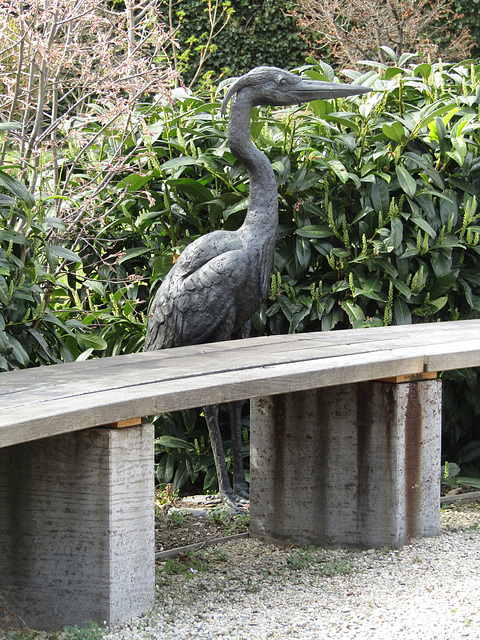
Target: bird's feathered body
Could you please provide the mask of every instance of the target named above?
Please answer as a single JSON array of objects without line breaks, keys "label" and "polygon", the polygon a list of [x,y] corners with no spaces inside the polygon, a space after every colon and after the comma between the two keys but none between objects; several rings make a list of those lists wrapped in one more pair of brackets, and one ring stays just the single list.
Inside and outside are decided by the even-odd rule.
[{"label": "bird's feathered body", "polygon": [[242,328],[249,320],[268,293],[270,271],[273,258],[275,225],[270,238],[265,238],[263,242],[251,237],[248,229],[241,229],[235,232],[217,231],[197,239],[185,249],[166,277],[153,302],[149,320],[145,349],[159,349],[227,339],[241,332]]}]

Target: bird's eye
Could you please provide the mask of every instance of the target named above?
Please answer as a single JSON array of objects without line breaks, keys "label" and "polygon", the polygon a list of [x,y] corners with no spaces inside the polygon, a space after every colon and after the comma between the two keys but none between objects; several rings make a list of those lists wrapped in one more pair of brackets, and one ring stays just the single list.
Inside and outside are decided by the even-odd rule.
[{"label": "bird's eye", "polygon": [[278,77],[277,83],[279,86],[284,87],[288,84],[287,79],[284,77],[280,77],[279,79]]}]

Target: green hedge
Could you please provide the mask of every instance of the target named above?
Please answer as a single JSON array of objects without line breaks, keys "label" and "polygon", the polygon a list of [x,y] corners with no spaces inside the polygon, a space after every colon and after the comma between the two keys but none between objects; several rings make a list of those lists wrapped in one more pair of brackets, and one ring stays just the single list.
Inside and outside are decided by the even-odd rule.
[{"label": "green hedge", "polygon": [[[250,130],[256,145],[266,152],[276,172],[280,206],[280,226],[269,298],[254,317],[254,333],[267,334],[471,318],[480,316],[480,221],[477,204],[480,196],[480,66],[412,64],[408,54],[387,67],[375,63],[367,73],[345,72],[352,81],[372,87],[372,93],[364,97],[324,102],[287,110],[255,109]],[[235,229],[241,224],[248,204],[248,174],[227,148],[227,121],[220,116],[220,101],[198,95],[158,109],[139,130],[145,148],[131,160],[133,169],[116,184],[110,183],[97,206],[104,211],[95,235],[80,241],[76,249],[79,262],[66,262],[63,275],[53,282],[48,311],[82,339],[93,334],[100,342],[88,346],[95,354],[112,355],[141,349],[148,303],[179,252],[197,236],[218,228]],[[161,435],[159,476],[164,483],[174,479],[177,486],[207,470],[207,486],[212,488],[214,479],[205,428],[197,414],[164,417],[157,427]],[[463,371],[445,375],[444,456],[465,463],[480,460],[478,371]],[[22,241],[15,238],[5,205],[2,262],[22,253]],[[21,335],[22,317],[14,321],[0,299],[5,335]],[[304,70],[310,77],[336,80],[331,67],[313,61]],[[0,284],[7,293],[21,281],[19,264]],[[91,148],[98,161],[108,162],[108,144]],[[54,348],[44,317],[34,328]],[[47,254],[41,243],[36,259],[45,270]],[[70,343],[69,354],[86,354]],[[29,229],[29,242],[42,235]],[[80,327],[68,327],[66,318]],[[31,305],[37,304],[34,290]]]}]

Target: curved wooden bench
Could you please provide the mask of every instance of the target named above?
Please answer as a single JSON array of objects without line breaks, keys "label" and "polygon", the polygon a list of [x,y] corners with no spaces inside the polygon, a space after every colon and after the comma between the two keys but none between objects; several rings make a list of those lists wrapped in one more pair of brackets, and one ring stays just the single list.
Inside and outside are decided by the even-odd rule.
[{"label": "curved wooden bench", "polygon": [[163,412],[247,398],[251,400],[251,535],[264,539],[314,545],[400,546],[413,537],[439,533],[439,509],[441,384],[435,372],[480,365],[480,320],[265,337],[173,349],[2,373],[0,379],[0,592],[11,609],[23,617],[30,627],[54,628],[64,624],[115,623],[149,610],[154,594],[153,427],[139,418]]}]

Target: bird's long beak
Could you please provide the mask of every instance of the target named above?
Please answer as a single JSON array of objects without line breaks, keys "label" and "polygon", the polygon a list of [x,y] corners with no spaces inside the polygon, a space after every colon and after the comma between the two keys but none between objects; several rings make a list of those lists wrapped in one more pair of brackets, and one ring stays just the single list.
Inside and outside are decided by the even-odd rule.
[{"label": "bird's long beak", "polygon": [[299,103],[309,102],[313,100],[322,100],[345,97],[371,92],[372,89],[362,86],[349,84],[331,83],[321,81],[307,80],[301,80],[289,91],[290,97]]}]

